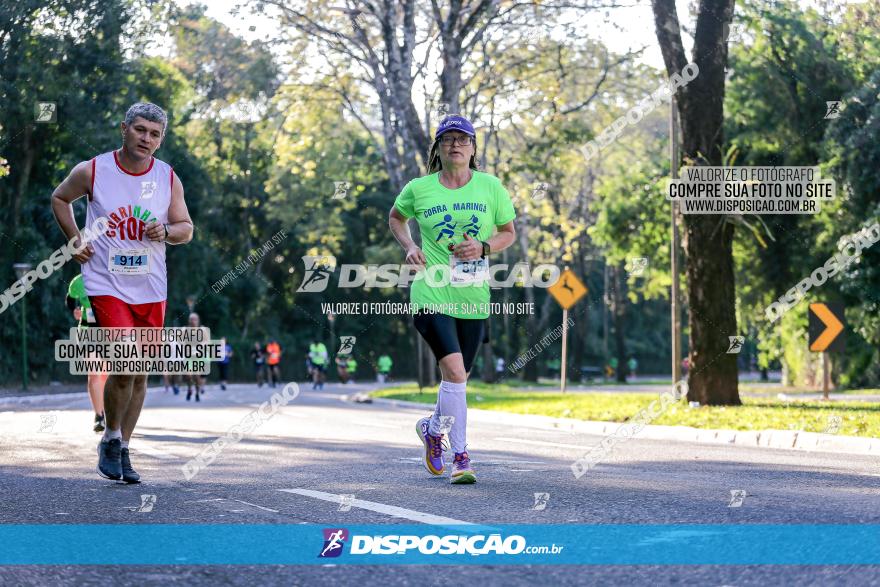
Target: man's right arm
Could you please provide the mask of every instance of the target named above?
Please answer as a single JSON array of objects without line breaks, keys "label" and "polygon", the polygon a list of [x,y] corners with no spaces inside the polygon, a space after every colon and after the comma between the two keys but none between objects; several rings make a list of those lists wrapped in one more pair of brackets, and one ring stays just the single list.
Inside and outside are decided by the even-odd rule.
[{"label": "man's right arm", "polygon": [[[75,246],[79,246],[81,236],[77,226],[71,203],[90,192],[92,179],[91,161],[84,161],[75,166],[68,177],[54,191],[51,198],[51,207],[57,223],[68,240],[76,238]],[[92,245],[87,245],[83,250],[73,255],[78,262],[85,263],[94,252]]]}]

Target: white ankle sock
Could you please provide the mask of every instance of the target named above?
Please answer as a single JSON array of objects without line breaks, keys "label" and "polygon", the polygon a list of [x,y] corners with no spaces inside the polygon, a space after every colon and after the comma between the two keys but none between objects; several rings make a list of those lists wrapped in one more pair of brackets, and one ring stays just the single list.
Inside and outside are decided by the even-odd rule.
[{"label": "white ankle sock", "polygon": [[449,433],[449,439],[452,450],[457,453],[465,451],[466,443],[467,410],[466,393],[466,383],[456,383],[445,381],[441,381],[438,394],[438,400],[429,427],[430,434],[438,435],[440,427],[440,416],[451,416],[455,418]]},{"label": "white ankle sock", "polygon": [[123,440],[121,442],[121,448],[126,449],[130,448],[129,447],[129,441]]},{"label": "white ankle sock", "polygon": [[102,441],[108,441],[115,438],[121,440],[122,436],[121,429],[111,430],[109,427],[105,429],[102,439]]}]

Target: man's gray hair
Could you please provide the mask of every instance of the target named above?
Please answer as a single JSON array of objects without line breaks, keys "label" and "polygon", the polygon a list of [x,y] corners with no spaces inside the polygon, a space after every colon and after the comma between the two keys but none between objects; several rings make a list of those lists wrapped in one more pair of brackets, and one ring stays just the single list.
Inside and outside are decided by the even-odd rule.
[{"label": "man's gray hair", "polygon": [[126,113],[124,121],[127,126],[130,126],[136,117],[144,118],[145,120],[162,124],[164,133],[167,127],[167,116],[164,110],[155,104],[151,103],[139,103],[132,104]]}]

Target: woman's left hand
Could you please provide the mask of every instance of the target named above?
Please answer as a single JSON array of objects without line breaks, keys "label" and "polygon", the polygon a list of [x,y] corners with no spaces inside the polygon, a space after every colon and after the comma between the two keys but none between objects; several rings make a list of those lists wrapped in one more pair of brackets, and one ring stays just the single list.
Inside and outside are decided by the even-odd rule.
[{"label": "woman's left hand", "polygon": [[465,240],[455,245],[454,250],[455,257],[466,261],[478,259],[482,256],[483,248],[481,242],[474,239],[469,235],[465,234]]}]

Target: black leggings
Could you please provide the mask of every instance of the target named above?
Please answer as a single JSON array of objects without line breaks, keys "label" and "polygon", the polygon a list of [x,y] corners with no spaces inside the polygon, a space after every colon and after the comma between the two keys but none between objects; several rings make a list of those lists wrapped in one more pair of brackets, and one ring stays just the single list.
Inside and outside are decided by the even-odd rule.
[{"label": "black leggings", "polygon": [[426,341],[432,350],[438,362],[447,355],[454,353],[462,353],[465,372],[470,372],[480,343],[483,339],[485,319],[471,319],[455,318],[447,315],[419,312],[414,317],[414,326]]}]

